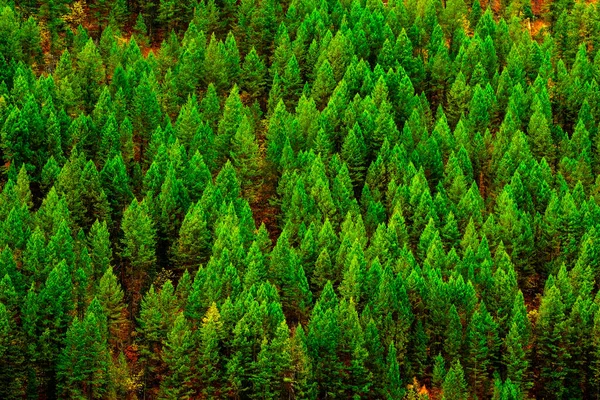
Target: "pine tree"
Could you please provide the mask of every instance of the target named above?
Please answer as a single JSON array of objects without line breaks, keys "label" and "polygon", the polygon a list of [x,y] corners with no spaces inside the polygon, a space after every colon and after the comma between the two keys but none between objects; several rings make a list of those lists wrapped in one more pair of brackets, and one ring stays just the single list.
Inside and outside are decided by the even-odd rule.
[{"label": "pine tree", "polygon": [[163,359],[169,371],[164,379],[161,383],[160,397],[167,399],[179,399],[189,397],[193,392],[192,380],[193,376],[190,353],[191,355],[196,344],[194,336],[183,314],[179,312],[172,329],[168,334],[163,351]]},{"label": "pine tree", "polygon": [[348,133],[342,146],[341,155],[342,159],[346,162],[355,190],[362,185],[366,168],[366,147],[362,133],[362,131],[358,124],[356,124]]},{"label": "pine tree", "polygon": [[158,224],[159,238],[169,244],[173,243],[176,237],[189,207],[190,201],[188,193],[181,179],[177,178],[174,165],[171,163],[168,170],[160,191],[156,199],[158,207]]},{"label": "pine tree", "polygon": [[111,231],[115,231],[123,216],[123,211],[131,201],[133,197],[132,188],[131,190],[132,183],[128,174],[125,162],[121,154],[117,154],[114,158],[110,159],[104,166],[100,173],[100,179],[111,211],[110,215],[112,224]]},{"label": "pine tree", "polygon": [[537,348],[538,362],[541,368],[540,377],[545,384],[544,393],[552,393],[560,395],[565,390],[564,381],[566,375],[567,361],[569,357],[568,349],[563,342],[564,338],[565,324],[565,315],[564,304],[561,299],[561,294],[558,288],[552,284],[545,293],[538,316],[538,320],[536,326],[536,330],[538,335],[537,344]]},{"label": "pine tree", "polygon": [[210,247],[211,233],[207,226],[207,219],[200,203],[190,206],[181,226],[178,239],[173,244],[171,252],[173,256],[173,260],[178,268],[195,268],[199,265],[207,261],[210,253]]},{"label": "pine tree", "polygon": [[313,310],[310,322],[308,327],[307,344],[309,351],[309,355],[313,361],[314,375],[317,386],[316,390],[320,394],[330,393],[333,395],[339,391],[341,385],[339,373],[341,372],[341,363],[337,356],[336,351],[340,337],[340,328],[337,323],[337,311],[326,305],[327,301],[337,302],[331,285],[327,285],[320,298]]},{"label": "pine tree", "polygon": [[99,317],[89,310],[82,321],[75,319],[67,332],[65,339],[65,347],[59,357],[57,369],[58,390],[61,396],[73,398],[82,398],[101,399],[110,394],[111,379],[109,371],[110,356],[106,344],[102,339],[102,334],[99,330]]},{"label": "pine tree", "polygon": [[26,345],[24,333],[19,327],[16,320],[17,314],[17,309],[16,305],[17,297],[16,293],[10,284],[10,280],[5,274],[5,278],[0,281],[0,379],[2,385],[0,392],[2,396],[8,399],[15,399],[24,394],[25,366]]},{"label": "pine tree", "polygon": [[60,224],[55,234],[49,240],[47,248],[47,260],[52,264],[57,264],[62,261],[66,262],[70,269],[73,270],[75,265],[75,243],[70,229],[64,219]]},{"label": "pine tree", "polygon": [[453,399],[459,400],[468,398],[467,386],[464,376],[463,368],[458,360],[454,360],[451,367],[448,371],[444,380],[442,387],[443,398],[448,400]]},{"label": "pine tree", "polygon": [[240,55],[237,43],[233,33],[229,31],[225,40],[224,45],[224,59],[225,69],[227,73],[227,77],[229,81],[238,82],[240,75],[241,71],[240,64]]},{"label": "pine tree", "polygon": [[445,361],[441,354],[438,354],[435,358],[432,379],[432,383],[434,388],[441,388],[446,376]]},{"label": "pine tree", "polygon": [[162,23],[168,26],[173,26],[182,28],[184,24],[191,20],[193,11],[193,3],[188,1],[179,2],[175,2],[167,0],[161,0],[159,3],[157,13],[157,20]]},{"label": "pine tree", "polygon": [[448,105],[446,111],[446,113],[450,127],[455,127],[462,115],[466,112],[468,103],[470,98],[470,89],[466,83],[464,75],[460,72],[459,72],[447,96],[446,100]]},{"label": "pine tree", "polygon": [[162,358],[162,351],[167,340],[169,332],[173,329],[179,310],[179,305],[177,301],[174,288],[170,280],[166,280],[163,284],[161,289],[157,292],[152,284],[142,300],[138,323],[136,341],[139,347],[140,361],[140,365],[143,369],[144,379],[144,385],[149,385],[152,387],[159,379],[166,366]]},{"label": "pine tree", "polygon": [[60,130],[61,128],[58,120],[54,113],[51,113],[46,124],[46,134],[48,138],[48,154],[56,160],[61,163],[65,161],[63,150],[62,136]]},{"label": "pine tree", "polygon": [[122,245],[120,256],[125,260],[128,279],[127,286],[133,289],[134,299],[138,296],[144,278],[152,275],[155,267],[156,257],[156,234],[153,221],[150,217],[148,207],[146,201],[139,203],[135,197],[129,207],[125,210],[122,223],[123,237],[121,241]]},{"label": "pine tree", "polygon": [[600,330],[600,312],[596,311],[594,315],[592,333],[591,353],[590,372],[591,372],[590,376],[591,392],[594,396],[598,396],[600,393],[600,342],[598,334]]},{"label": "pine tree", "polygon": [[150,84],[150,78],[146,75],[141,78],[138,86],[134,89],[133,98],[133,105],[131,111],[131,121],[133,125],[134,138],[134,142],[137,146],[137,151],[135,156],[136,160],[140,160],[146,163],[150,162],[146,154],[151,134],[155,130],[159,124],[161,116],[161,111],[157,95],[154,88]]},{"label": "pine tree", "polygon": [[101,86],[104,82],[105,78],[105,68],[103,64],[101,56],[96,46],[90,38],[79,55],[78,53],[78,66],[79,78],[81,82],[82,94],[82,98],[85,109],[89,112],[93,109],[102,91]]},{"label": "pine tree", "polygon": [[94,221],[98,220],[110,222],[110,209],[106,195],[102,187],[99,174],[94,164],[91,160],[86,163],[80,177],[80,201],[84,204],[85,210],[85,214],[81,221],[83,228],[90,228]]},{"label": "pine tree", "polygon": [[290,123],[290,116],[285,107],[283,101],[279,101],[268,122],[267,137],[268,142],[267,151],[267,159],[271,161],[275,166],[279,167],[286,144],[290,139],[290,131],[289,127]]},{"label": "pine tree", "polygon": [[281,77],[282,81],[282,88],[284,93],[283,100],[289,110],[297,103],[302,91],[302,79],[299,65],[295,55],[292,55],[287,64],[283,74]]},{"label": "pine tree", "polygon": [[403,398],[404,392],[402,385],[397,357],[396,349],[392,341],[389,346],[387,357],[387,370],[385,386],[385,393],[386,399],[394,399]]},{"label": "pine tree", "polygon": [[215,304],[213,303],[202,320],[202,324],[198,331],[199,335],[198,362],[202,367],[198,370],[198,374],[204,384],[202,389],[202,393],[207,396],[213,396],[217,391],[222,381],[221,358],[219,352],[220,344],[223,333],[223,323],[221,320],[221,316]]},{"label": "pine tree", "polygon": [[212,183],[212,177],[209,169],[202,156],[198,150],[197,150],[189,160],[187,169],[184,174],[184,182],[189,194],[190,200],[192,202],[200,200],[206,186]]},{"label": "pine tree", "polygon": [[112,261],[112,252],[109,235],[106,222],[100,223],[97,219],[92,226],[88,235],[89,247],[92,264],[93,272],[92,272],[94,280],[98,280],[110,266]]},{"label": "pine tree", "polygon": [[8,117],[1,131],[2,142],[1,143],[5,161],[14,163],[16,165],[21,165],[32,158],[29,139],[31,134],[25,120],[21,117],[21,112],[18,108],[14,108]]},{"label": "pine tree", "polygon": [[214,84],[215,88],[220,92],[227,90],[231,86],[231,82],[228,79],[227,68],[226,51],[224,43],[220,40],[218,40],[213,32],[210,38],[206,51],[206,56],[204,64],[205,76],[205,82]]},{"label": "pine tree", "polygon": [[53,156],[51,156],[46,163],[43,168],[41,173],[40,182],[41,189],[44,195],[48,194],[51,187],[53,187],[56,180],[60,173],[61,168]]},{"label": "pine tree", "polygon": [[337,84],[332,67],[328,60],[325,60],[319,68],[313,85],[311,91],[311,96],[316,102],[318,109],[322,110],[327,103]]},{"label": "pine tree", "polygon": [[444,344],[444,349],[448,356],[448,359],[453,362],[459,357],[462,344],[463,340],[463,327],[459,316],[455,306],[453,304],[450,309],[449,316],[449,323],[447,329],[446,338]]},{"label": "pine tree", "polygon": [[254,366],[255,373],[250,379],[253,386],[252,394],[249,398],[280,398],[284,391],[284,387],[285,377],[291,369],[291,363],[289,329],[284,320],[279,325],[270,344],[265,337],[261,344],[261,348]]},{"label": "pine tree", "polygon": [[44,282],[49,272],[49,267],[46,262],[46,244],[44,235],[38,226],[29,238],[22,256],[22,269],[30,278],[34,282]]},{"label": "pine tree", "polygon": [[106,315],[108,331],[111,343],[119,343],[122,336],[122,330],[126,321],[124,313],[125,309],[123,302],[123,292],[117,278],[114,274],[112,268],[109,267],[104,273],[100,280],[96,294],[98,300],[102,306],[104,314]]},{"label": "pine tree", "polygon": [[259,149],[253,127],[249,117],[245,114],[232,140],[231,145],[230,155],[233,164],[237,171],[237,174],[242,184],[243,190],[246,198],[252,199],[252,189],[258,186],[253,180],[259,175],[260,162],[259,153]]},{"label": "pine tree", "polygon": [[220,159],[226,158],[227,151],[230,147],[231,143],[243,120],[243,106],[239,96],[239,90],[236,84],[234,85],[225,103],[223,111],[223,116],[219,122],[216,139],[216,148]]},{"label": "pine tree", "polygon": [[[83,202],[80,196],[80,192],[82,189],[81,175],[85,164],[85,157],[82,152],[77,151],[73,151],[69,160],[63,167],[57,179],[56,188],[59,193],[65,198],[69,210],[74,222],[79,226],[84,223],[86,216],[86,206]],[[88,171],[88,176],[91,175],[92,171]]]},{"label": "pine tree", "polygon": [[264,62],[260,57],[254,47],[253,47],[244,59],[241,70],[241,89],[248,93],[252,100],[260,100],[264,94],[266,85],[266,67]]},{"label": "pine tree", "polygon": [[488,375],[490,367],[490,359],[496,352],[499,346],[499,342],[496,324],[487,310],[484,303],[481,303],[479,309],[475,311],[471,320],[471,324],[467,330],[468,356],[466,361],[469,378],[471,384],[470,386],[475,393],[489,393],[490,384]]},{"label": "pine tree", "polygon": [[531,150],[533,155],[539,160],[543,157],[552,164],[554,160],[555,149],[547,119],[539,109],[536,109],[529,122],[528,129]]},{"label": "pine tree", "polygon": [[[29,351],[40,360],[39,364],[42,373],[46,373],[53,377],[55,364],[60,358],[60,351],[63,347],[66,332],[71,324],[74,305],[72,296],[73,292],[73,284],[69,267],[63,260],[56,265],[50,272],[43,288],[37,294],[33,285],[27,294],[23,308],[23,327],[29,341],[36,345]],[[45,380],[43,383],[47,385],[48,390],[54,392],[55,388],[50,381]]]},{"label": "pine tree", "polygon": [[294,335],[291,339],[291,351],[293,374],[292,373],[293,385],[293,389],[299,396],[303,396],[307,398],[314,398],[314,383],[312,380],[312,365],[311,361],[308,357],[308,351],[306,343],[306,337],[303,328],[296,330]]},{"label": "pine tree", "polygon": [[506,339],[506,346],[507,350],[504,358],[504,362],[507,367],[507,376],[512,382],[524,392],[527,388],[526,375],[529,364],[526,353],[523,348],[522,339],[519,332],[519,329],[514,322],[510,330]]}]

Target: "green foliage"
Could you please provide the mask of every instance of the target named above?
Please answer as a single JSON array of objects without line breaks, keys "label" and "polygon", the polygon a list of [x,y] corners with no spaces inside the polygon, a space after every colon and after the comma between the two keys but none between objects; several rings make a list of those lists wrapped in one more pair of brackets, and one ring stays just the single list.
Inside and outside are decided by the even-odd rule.
[{"label": "green foliage", "polygon": [[122,330],[127,322],[124,314],[125,308],[123,301],[124,296],[120,285],[111,268],[108,268],[103,275],[99,282],[96,296],[102,307],[107,320],[107,327],[111,342],[119,342]]},{"label": "green foliage", "polygon": [[600,105],[597,4],[565,0],[527,4],[522,1],[351,1],[157,0],[142,2],[99,0],[83,2],[25,0],[0,5],[0,375],[0,399],[55,398],[417,399],[431,397],[449,399],[597,398],[600,381],[600,326],[598,308],[600,165]]},{"label": "green foliage", "polygon": [[444,380],[442,387],[443,399],[468,399],[467,389],[467,385],[464,376],[464,372],[462,367],[459,361],[455,360],[452,364],[451,368],[448,371]]},{"label": "green foliage", "polygon": [[191,384],[193,377],[190,353],[191,355],[196,345],[192,332],[184,316],[180,312],[175,321],[172,330],[168,333],[163,354],[163,359],[169,371],[168,378],[162,381],[161,388],[161,398],[173,399],[182,398],[188,396],[192,393]]},{"label": "green foliage", "polygon": [[149,275],[153,275],[155,270],[156,254],[156,234],[154,223],[150,217],[148,207],[146,201],[139,203],[135,197],[131,204],[124,212],[122,224],[123,236],[121,242],[122,248],[120,256],[126,263],[126,270],[131,282],[131,288],[140,288],[143,283],[143,279]]},{"label": "green foliage", "polygon": [[97,317],[89,309],[82,321],[75,319],[67,332],[65,340],[65,346],[59,357],[57,369],[58,390],[61,396],[73,398],[84,398],[101,399],[110,394],[111,378],[108,370],[110,357],[106,344],[102,339],[102,333],[99,329],[100,319],[105,317],[101,315]]}]

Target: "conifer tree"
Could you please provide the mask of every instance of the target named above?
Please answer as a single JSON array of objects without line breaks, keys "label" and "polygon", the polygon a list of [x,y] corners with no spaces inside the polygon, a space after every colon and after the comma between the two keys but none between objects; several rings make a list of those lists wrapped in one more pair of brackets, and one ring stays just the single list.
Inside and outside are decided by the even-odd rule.
[{"label": "conifer tree", "polygon": [[444,349],[448,356],[448,359],[452,362],[458,358],[460,354],[461,347],[463,340],[463,327],[459,316],[455,306],[453,304],[450,309],[449,316],[449,324],[447,328],[446,338],[444,344]]},{"label": "conifer tree", "polygon": [[99,174],[94,164],[90,159],[86,164],[81,174],[80,181],[81,187],[80,200],[85,206],[85,214],[81,221],[83,227],[90,228],[95,220],[110,221],[110,209],[106,195],[102,187]]},{"label": "conifer tree", "polygon": [[160,117],[161,113],[156,92],[150,84],[150,77],[144,75],[140,80],[139,85],[134,89],[133,98],[133,106],[131,112],[131,120],[134,130],[134,142],[137,146],[136,158],[149,164],[146,154],[151,134],[157,127],[160,122]]},{"label": "conifer tree", "polygon": [[254,46],[245,57],[241,69],[241,89],[247,92],[253,100],[258,100],[263,96],[266,84],[266,67],[264,61],[260,58]]},{"label": "conifer tree", "polygon": [[466,83],[464,75],[460,72],[459,72],[447,96],[446,100],[448,105],[447,108],[446,113],[450,127],[455,127],[461,117],[466,111],[468,102],[470,98],[470,89]]},{"label": "conifer tree", "polygon": [[30,132],[25,120],[21,116],[21,111],[15,107],[9,115],[1,131],[2,141],[2,148],[4,155],[5,162],[11,162],[21,166],[26,161],[31,159],[32,155],[29,143]]},{"label": "conifer tree", "polygon": [[467,339],[469,347],[467,362],[467,369],[472,390],[477,393],[489,393],[490,389],[490,385],[488,373],[491,355],[497,352],[499,344],[499,340],[497,334],[497,327],[491,316],[483,303],[482,303],[471,319],[471,325],[468,329]]},{"label": "conifer tree", "polygon": [[569,357],[568,349],[563,342],[564,338],[565,322],[565,315],[564,304],[560,298],[561,294],[558,288],[554,285],[548,287],[542,303],[540,309],[536,326],[536,330],[538,334],[537,347],[538,362],[541,368],[540,377],[545,385],[544,392],[559,394],[565,390],[564,381],[566,375],[567,361]]},{"label": "conifer tree", "polygon": [[19,327],[16,320],[17,314],[17,309],[16,305],[17,297],[16,292],[10,286],[10,279],[5,275],[0,284],[0,364],[2,368],[0,374],[0,382],[2,382],[2,388],[0,392],[7,399],[17,398],[24,393],[24,388],[22,384],[25,378],[24,367],[25,363],[26,347],[25,338],[23,332]]},{"label": "conifer tree", "polygon": [[387,399],[395,399],[403,397],[404,391],[402,388],[402,382],[400,376],[399,366],[398,365],[396,349],[393,342],[391,342],[388,350],[387,361],[387,368],[388,368],[386,376],[386,388],[385,390]]},{"label": "conifer tree", "polygon": [[[55,373],[54,367],[60,358],[60,350],[63,346],[63,342],[72,320],[72,313],[74,309],[73,294],[73,285],[70,270],[66,263],[62,261],[56,265],[50,272],[43,288],[37,293],[33,284],[29,290],[23,305],[23,327],[29,341],[34,344],[28,351],[39,360],[40,372],[50,377]],[[46,378],[42,380],[41,385],[53,393],[57,389],[53,383]],[[73,384],[73,390],[78,391],[77,387]],[[86,374],[82,369],[81,373]]]},{"label": "conifer tree", "polygon": [[443,382],[446,374],[445,363],[444,359],[440,353],[435,358],[432,380],[433,387],[437,388],[441,388]]},{"label": "conifer tree", "polygon": [[89,310],[82,321],[75,319],[67,332],[65,340],[65,347],[59,357],[57,370],[58,390],[61,396],[76,398],[84,398],[101,399],[110,394],[111,380],[109,372],[109,353],[99,328],[99,317]]},{"label": "conifer tree", "polygon": [[429,396],[448,399],[600,398],[600,298],[595,277],[599,274],[600,166],[600,24],[594,2],[448,1],[153,0],[126,4],[125,0],[43,1],[24,0],[0,5],[0,310],[0,399],[227,398],[249,399],[394,398],[420,399]]},{"label": "conifer tree", "polygon": [[104,83],[105,77],[105,68],[103,64],[101,56],[96,46],[90,38],[79,55],[78,53],[78,64],[79,78],[81,82],[82,94],[82,98],[85,108],[88,112],[92,110],[98,99],[102,90],[100,86]]},{"label": "conifer tree", "polygon": [[123,211],[133,198],[133,193],[131,188],[132,183],[128,174],[126,165],[124,160],[120,153],[108,161],[100,172],[100,179],[111,211],[110,216],[110,222],[114,222],[111,228],[114,232],[114,225],[117,225],[122,220]]},{"label": "conifer tree", "polygon": [[314,374],[318,393],[337,393],[341,386],[339,372],[342,367],[336,353],[340,334],[337,322],[337,311],[326,304],[326,302],[336,301],[335,295],[329,283],[325,288],[313,310],[309,326],[309,331],[307,337],[307,345],[309,350],[309,354],[313,360]]},{"label": "conifer tree", "polygon": [[243,190],[246,198],[252,198],[252,189],[258,185],[252,181],[259,175],[260,158],[259,157],[259,148],[256,139],[254,128],[248,116],[245,114],[235,134],[232,139],[231,146],[230,155],[233,164],[237,171],[237,174],[242,184]]},{"label": "conifer tree", "polygon": [[225,103],[223,111],[223,116],[219,122],[216,139],[216,146],[220,160],[227,156],[227,149],[229,149],[232,141],[243,119],[243,106],[240,99],[238,86],[234,85]]},{"label": "conifer tree", "polygon": [[152,285],[142,300],[137,329],[137,340],[140,350],[140,364],[143,368],[144,378],[144,385],[153,385],[160,376],[160,372],[164,370],[165,364],[162,358],[162,352],[164,345],[167,341],[168,335],[172,330],[177,318],[179,305],[176,299],[174,287],[168,279],[157,293]]},{"label": "conifer tree", "polygon": [[592,359],[590,364],[591,370],[590,379],[590,383],[592,387],[593,394],[597,396],[600,391],[600,342],[597,335],[600,329],[600,319],[599,314],[600,314],[597,310],[594,315],[592,332],[591,353],[592,351],[591,357]]},{"label": "conifer tree", "polygon": [[[127,274],[132,281],[131,286],[135,290],[139,290],[145,277],[152,275],[155,267],[156,257],[156,233],[152,219],[150,217],[148,207],[146,201],[139,203],[135,197],[129,207],[125,210],[122,223],[123,237],[121,241],[122,247],[120,255],[122,259],[126,261],[126,268]],[[139,296],[136,292],[131,294]]]},{"label": "conifer tree", "polygon": [[318,70],[311,92],[311,96],[316,102],[318,109],[323,109],[334,90],[337,83],[334,74],[333,70],[328,60],[325,60]]},{"label": "conifer tree", "polygon": [[226,91],[230,85],[228,78],[226,60],[227,55],[224,43],[215,36],[214,31],[208,43],[204,65],[205,75],[206,73],[205,80],[208,83],[213,83],[218,91],[221,92]]},{"label": "conifer tree", "polygon": [[197,203],[198,204],[190,206],[181,226],[178,239],[173,244],[172,251],[173,259],[178,268],[194,268],[207,261],[210,253],[210,245],[211,233],[207,226],[207,220],[201,204]]},{"label": "conifer tree", "polygon": [[163,359],[167,367],[169,372],[165,379],[161,383],[160,397],[167,399],[176,399],[190,396],[193,392],[192,384],[193,374],[191,365],[192,361],[190,354],[193,354],[193,350],[195,346],[194,336],[183,314],[179,313],[176,318],[172,330],[168,333],[163,352]]},{"label": "conifer tree", "polygon": [[285,107],[283,101],[279,101],[269,120],[266,137],[268,141],[267,153],[267,157],[274,165],[279,166],[286,143],[290,138],[289,127],[290,116]]},{"label": "conifer tree", "polygon": [[536,109],[529,122],[528,129],[531,150],[534,156],[539,160],[544,156],[548,162],[553,163],[554,157],[554,145],[548,123],[545,117],[539,109]]},{"label": "conifer tree", "polygon": [[125,309],[123,302],[124,295],[120,285],[117,280],[117,278],[113,272],[112,268],[108,267],[99,281],[97,292],[97,298],[101,305],[107,320],[107,328],[111,339],[110,343],[119,343],[122,330],[126,321],[124,313]]},{"label": "conifer tree", "polygon": [[221,360],[219,350],[223,332],[223,323],[219,312],[215,303],[213,303],[202,320],[202,324],[198,331],[199,335],[198,361],[201,366],[198,373],[204,384],[202,388],[202,393],[207,396],[212,396],[217,391],[222,380]]},{"label": "conifer tree", "polygon": [[270,343],[264,338],[254,367],[256,372],[250,379],[253,385],[253,390],[252,398],[277,398],[282,396],[284,389],[282,383],[289,372],[291,368],[291,362],[289,330],[284,320],[278,327],[274,336]]},{"label": "conifer tree", "polygon": [[348,133],[342,146],[341,153],[342,159],[346,162],[355,190],[363,183],[366,166],[366,148],[361,128],[358,124],[356,124]]},{"label": "conifer tree", "polygon": [[174,166],[171,164],[167,170],[167,174],[163,183],[159,194],[156,199],[158,203],[159,207],[158,227],[161,241],[165,241],[170,244],[174,241],[189,207],[190,202],[188,193],[181,179],[177,178]]},{"label": "conifer tree", "polygon": [[444,380],[442,387],[443,399],[468,399],[467,385],[464,376],[464,372],[459,360],[454,360],[451,367],[448,371]]}]

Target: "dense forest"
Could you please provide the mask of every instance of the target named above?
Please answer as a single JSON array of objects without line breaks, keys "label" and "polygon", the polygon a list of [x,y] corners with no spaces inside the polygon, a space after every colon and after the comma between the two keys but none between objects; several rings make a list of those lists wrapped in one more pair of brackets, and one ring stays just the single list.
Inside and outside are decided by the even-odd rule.
[{"label": "dense forest", "polygon": [[0,399],[495,399],[600,399],[600,11],[594,1],[464,0],[46,0],[0,1]]}]

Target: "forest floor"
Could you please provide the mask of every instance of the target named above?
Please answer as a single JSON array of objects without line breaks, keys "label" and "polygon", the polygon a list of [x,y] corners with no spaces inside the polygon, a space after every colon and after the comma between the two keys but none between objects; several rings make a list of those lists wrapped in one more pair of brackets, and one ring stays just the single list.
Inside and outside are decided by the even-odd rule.
[{"label": "forest floor", "polygon": [[266,181],[259,185],[254,198],[250,205],[257,228],[264,222],[272,242],[275,243],[281,232],[281,230],[278,224],[279,208],[273,204],[273,199],[277,197],[275,184],[272,182]]}]

